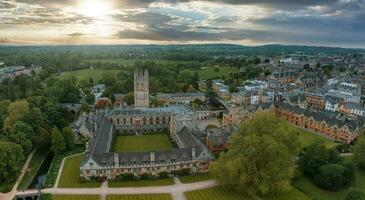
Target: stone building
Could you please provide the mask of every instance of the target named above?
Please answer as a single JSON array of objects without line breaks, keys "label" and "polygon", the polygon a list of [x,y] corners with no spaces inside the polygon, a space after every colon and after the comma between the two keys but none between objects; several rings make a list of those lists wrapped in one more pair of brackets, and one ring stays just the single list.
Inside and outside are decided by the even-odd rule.
[{"label": "stone building", "polygon": [[148,108],[149,106],[149,77],[148,70],[146,69],[137,69],[134,73],[134,104],[135,108]]}]

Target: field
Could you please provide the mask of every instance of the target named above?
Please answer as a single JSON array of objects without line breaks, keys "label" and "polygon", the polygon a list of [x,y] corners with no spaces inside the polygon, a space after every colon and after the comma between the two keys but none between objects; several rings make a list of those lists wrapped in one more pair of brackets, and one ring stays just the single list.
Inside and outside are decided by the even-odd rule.
[{"label": "field", "polygon": [[80,182],[79,173],[80,173],[79,169],[80,163],[83,157],[83,153],[82,155],[78,155],[70,157],[68,157],[65,161],[61,175],[60,181],[58,187],[63,188],[91,188],[100,187],[100,183],[91,181],[84,182]]},{"label": "field", "polygon": [[17,188],[19,190],[26,189],[29,185],[33,179],[37,172],[40,167],[45,159],[48,153],[49,152],[42,152],[41,150],[37,150],[34,154],[23,177]]},{"label": "field", "polygon": [[172,198],[171,194],[137,194],[135,195],[108,195],[106,199],[109,200],[172,200]]},{"label": "field", "polygon": [[207,173],[203,174],[199,174],[186,176],[179,177],[180,181],[183,183],[191,183],[203,181],[209,180],[213,179],[213,176],[211,174]]},{"label": "field", "polygon": [[309,145],[315,142],[316,141],[320,141],[324,143],[328,147],[334,147],[338,145],[339,144],[327,138],[317,135],[316,134],[309,131],[298,128],[296,128],[297,130],[297,134],[303,146],[304,147]]},{"label": "field", "polygon": [[214,187],[212,188],[211,188],[200,190],[185,192],[185,194],[188,200],[253,200],[255,199],[246,193],[240,193],[227,189],[220,187]]},{"label": "field", "polygon": [[153,151],[171,149],[172,147],[171,143],[167,134],[150,134],[152,135],[134,136],[117,136],[114,138],[113,151],[116,152],[120,152],[139,151]]},{"label": "field", "polygon": [[95,81],[93,82],[98,82],[102,77],[104,73],[111,73],[116,74],[122,70],[118,70],[100,69],[81,69],[83,70],[79,70],[63,72],[60,76],[62,78],[69,78],[73,76],[76,77],[77,80],[88,80],[91,78]]},{"label": "field", "polygon": [[161,186],[172,185],[174,184],[174,180],[172,178],[168,178],[166,179],[147,180],[125,181],[109,181],[108,184],[109,187],[137,187],[154,186]]},{"label": "field", "polygon": [[261,196],[259,197],[263,200],[311,200],[311,198],[310,198],[303,193],[297,189],[293,187],[294,188],[290,191],[279,195]]}]

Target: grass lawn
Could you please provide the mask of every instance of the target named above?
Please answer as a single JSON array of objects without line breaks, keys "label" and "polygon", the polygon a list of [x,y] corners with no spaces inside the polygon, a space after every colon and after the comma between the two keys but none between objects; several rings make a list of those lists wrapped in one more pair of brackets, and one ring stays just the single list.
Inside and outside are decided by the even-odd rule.
[{"label": "grass lawn", "polygon": [[171,194],[167,194],[161,193],[163,194],[145,194],[121,195],[107,195],[107,200],[172,200],[172,198]]},{"label": "grass lawn", "polygon": [[310,200],[312,199],[297,189],[293,187],[294,188],[290,191],[282,194],[277,195],[261,196],[259,197],[263,200]]},{"label": "grass lawn", "polygon": [[191,183],[203,181],[209,180],[213,179],[213,176],[212,175],[208,173],[203,173],[205,174],[198,174],[186,176],[179,177],[180,181],[183,183]]},{"label": "grass lawn", "polygon": [[20,183],[19,184],[17,189],[20,190],[28,188],[33,179],[37,172],[40,167],[47,156],[49,152],[45,152],[41,150],[37,150],[34,154],[23,177]]},{"label": "grass lawn", "polygon": [[100,198],[100,196],[98,195],[57,195],[45,194],[47,195],[42,194],[40,198],[40,200],[99,200]]},{"label": "grass lawn", "polygon": [[[351,185],[350,188],[346,188],[335,192],[328,191],[320,188],[315,185],[310,179],[304,176],[297,177],[293,182],[293,185],[300,190],[310,197],[315,200],[343,200],[350,189],[355,188],[364,192],[365,192],[365,171],[359,170],[361,169],[356,168],[355,171],[355,179]],[[346,157],[346,159],[350,160],[353,158],[349,157]]]},{"label": "grass lawn", "polygon": [[100,69],[81,69],[83,70],[79,70],[63,72],[60,76],[62,78],[69,78],[73,76],[75,76],[79,81],[82,80],[88,80],[91,78],[93,78],[94,82],[98,82],[102,77],[104,73],[111,73],[116,74],[122,70]]},{"label": "grass lawn", "polygon": [[316,134],[309,131],[298,128],[296,128],[297,130],[297,134],[303,146],[304,147],[309,145],[315,142],[316,141],[320,141],[325,143],[327,147],[334,147],[338,145],[339,144],[327,138],[317,135]]},{"label": "grass lawn", "polygon": [[109,181],[108,184],[109,187],[137,187],[154,186],[161,186],[172,185],[174,184],[174,180],[172,178],[168,178],[166,179],[147,180],[125,181]]},{"label": "grass lawn", "polygon": [[114,138],[113,151],[116,152],[120,152],[139,151],[153,151],[171,149],[172,147],[171,143],[167,134],[150,134],[152,135],[134,136],[117,136]]},{"label": "grass lawn", "polygon": [[67,158],[65,161],[61,175],[61,176],[58,187],[63,188],[93,188],[100,187],[101,184],[99,182],[89,181],[84,182],[80,182],[80,178],[79,176],[80,172],[79,169],[80,163],[84,155],[82,154],[83,155],[78,155]]},{"label": "grass lawn", "polygon": [[254,200],[254,198],[244,192],[240,193],[227,189],[217,186],[219,187],[216,187],[205,189],[193,191],[185,192],[185,194],[188,200]]}]

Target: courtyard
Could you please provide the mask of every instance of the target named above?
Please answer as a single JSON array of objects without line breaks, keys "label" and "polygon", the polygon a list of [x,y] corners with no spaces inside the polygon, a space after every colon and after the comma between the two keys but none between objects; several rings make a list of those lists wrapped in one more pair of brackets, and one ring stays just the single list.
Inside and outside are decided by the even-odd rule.
[{"label": "courtyard", "polygon": [[122,153],[120,152],[142,151],[152,151],[167,150],[172,148],[172,145],[170,140],[168,134],[162,133],[155,133],[157,134],[153,134],[138,136],[134,135],[126,136],[115,136],[114,140],[113,145],[112,151]]}]

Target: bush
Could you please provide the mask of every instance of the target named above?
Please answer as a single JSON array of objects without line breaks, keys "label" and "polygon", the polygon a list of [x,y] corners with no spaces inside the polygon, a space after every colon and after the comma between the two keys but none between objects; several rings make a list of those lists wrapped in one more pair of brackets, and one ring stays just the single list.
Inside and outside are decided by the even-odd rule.
[{"label": "bush", "polygon": [[345,200],[365,200],[365,193],[361,191],[357,190],[350,190],[347,194]]},{"label": "bush", "polygon": [[137,179],[138,178],[133,175],[135,174],[129,173],[124,173],[126,174],[121,174],[116,177],[116,180],[125,181],[133,181]]},{"label": "bush", "polygon": [[160,172],[158,176],[159,178],[160,179],[164,179],[169,178],[169,176],[167,172],[161,172],[161,174]]},{"label": "bush", "polygon": [[139,179],[144,180],[149,180],[153,178],[151,174],[147,173],[142,173],[144,174],[140,175]]},{"label": "bush", "polygon": [[354,176],[354,169],[352,164],[346,164],[342,165],[338,164],[328,164],[321,166],[321,167],[318,174],[315,179],[314,178],[316,184],[320,187],[331,191],[335,191],[347,186],[350,184]]},{"label": "bush", "polygon": [[182,170],[177,170],[172,173],[176,175],[179,176],[185,176],[190,175],[190,169],[180,169]]}]

